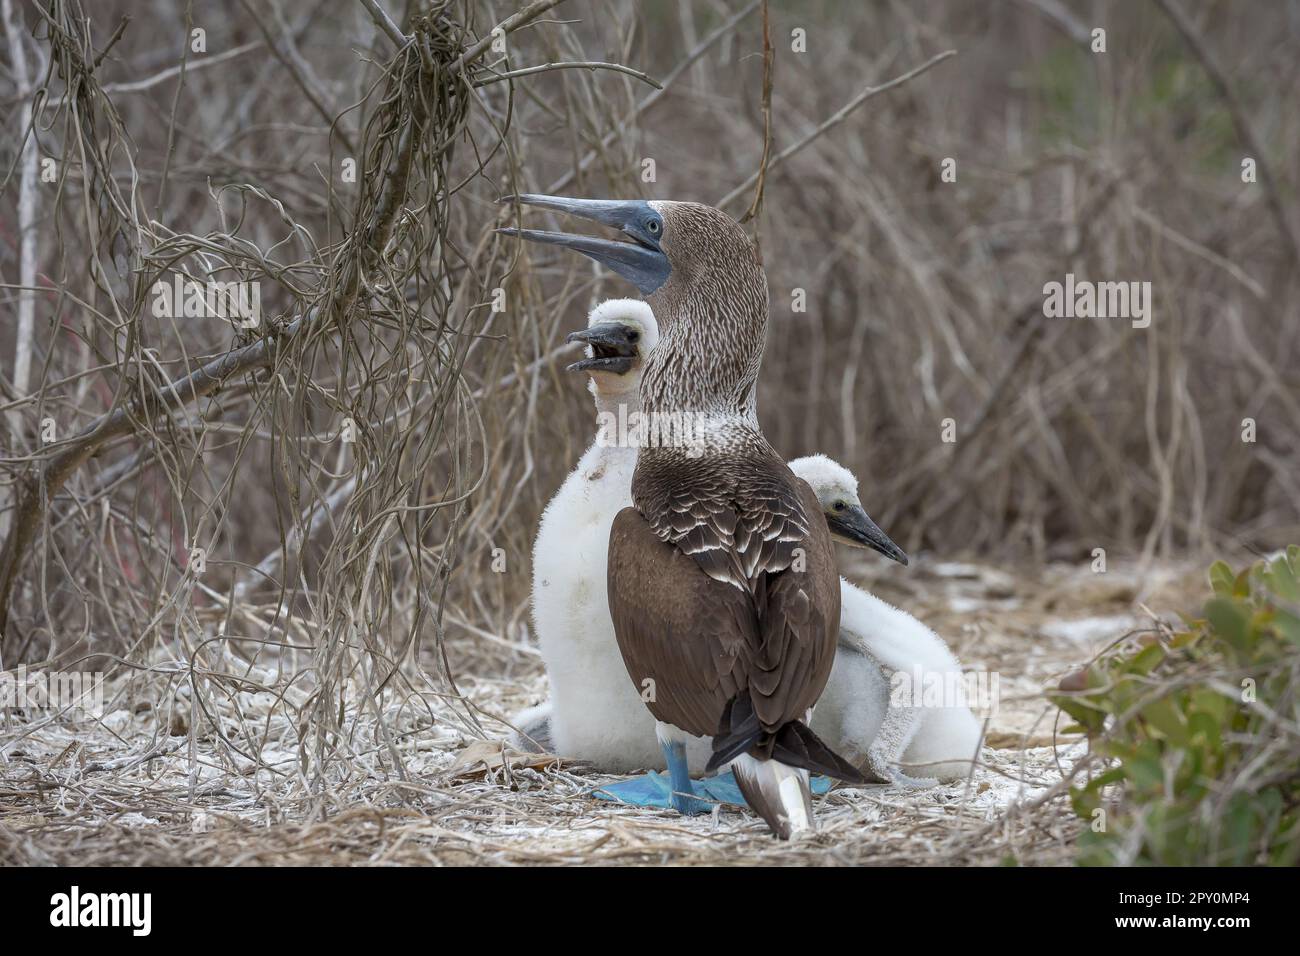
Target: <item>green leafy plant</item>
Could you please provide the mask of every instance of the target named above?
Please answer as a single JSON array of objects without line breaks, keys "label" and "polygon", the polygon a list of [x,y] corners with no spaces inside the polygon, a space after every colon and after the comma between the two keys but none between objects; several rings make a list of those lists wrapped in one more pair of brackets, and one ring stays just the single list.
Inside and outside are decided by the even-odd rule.
[{"label": "green leafy plant", "polygon": [[1224,562],[1216,562],[1208,573],[1213,592],[1200,617],[1186,620],[1184,630],[1146,633],[1113,646],[1052,698],[1076,723],[1070,730],[1088,734],[1092,759],[1085,766],[1089,778],[1070,789],[1074,808],[1089,824],[1078,841],[1077,858],[1080,864],[1237,865],[1297,863],[1300,851],[1300,547],[1292,545],[1285,554],[1255,564],[1236,575]]}]

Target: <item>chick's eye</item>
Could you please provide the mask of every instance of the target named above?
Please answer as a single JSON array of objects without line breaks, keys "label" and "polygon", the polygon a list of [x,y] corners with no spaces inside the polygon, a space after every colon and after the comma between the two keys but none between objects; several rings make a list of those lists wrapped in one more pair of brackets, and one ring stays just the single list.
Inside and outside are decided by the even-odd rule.
[{"label": "chick's eye", "polygon": [[635,342],[639,341],[640,336],[639,332],[633,331],[628,332],[628,342]]},{"label": "chick's eye", "polygon": [[845,511],[845,506],[844,502],[840,501],[836,501],[833,506],[835,511],[840,512]]}]

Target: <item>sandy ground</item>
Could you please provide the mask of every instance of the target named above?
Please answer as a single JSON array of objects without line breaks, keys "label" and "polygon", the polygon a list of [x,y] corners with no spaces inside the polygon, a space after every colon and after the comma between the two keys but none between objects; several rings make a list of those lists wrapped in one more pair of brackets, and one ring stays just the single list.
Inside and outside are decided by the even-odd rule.
[{"label": "sandy ground", "polygon": [[[1196,607],[1204,590],[1201,565],[1161,565],[1140,574],[1131,565],[1095,575],[1086,567],[1050,566],[1031,571],[923,561],[905,572],[866,559],[845,574],[925,620],[950,642],[966,666],[996,672],[1001,698],[987,718],[983,764],[967,782],[923,790],[883,787],[835,790],[818,803],[819,834],[791,844],[776,843],[755,816],[732,808],[695,818],[598,802],[587,794],[609,778],[563,762],[502,761],[478,740],[477,722],[491,738],[505,733],[493,719],[543,699],[546,679],[523,634],[456,637],[448,646],[461,698],[427,688],[386,693],[379,708],[348,714],[346,735],[298,744],[309,691],[260,659],[256,665],[230,657],[208,664],[218,674],[195,699],[178,662],[155,656],[154,672],[109,679],[107,712],[98,720],[72,720],[37,711],[0,717],[0,864],[393,864],[542,863],[1037,864],[1066,862],[1077,827],[1060,782],[1086,744],[1059,734],[1056,713],[1041,692],[1123,634]],[[322,746],[339,756],[317,774],[316,754]]]}]

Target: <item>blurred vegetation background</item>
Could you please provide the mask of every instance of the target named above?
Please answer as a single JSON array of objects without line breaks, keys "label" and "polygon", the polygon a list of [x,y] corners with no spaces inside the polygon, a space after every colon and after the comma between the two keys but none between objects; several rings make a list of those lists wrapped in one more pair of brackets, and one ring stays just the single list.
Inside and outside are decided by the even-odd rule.
[{"label": "blurred vegetation background", "polygon": [[[763,428],[786,456],[826,451],[858,472],[865,505],[909,552],[1005,561],[1088,561],[1094,547],[1142,558],[1275,549],[1300,533],[1300,254],[1294,244],[1300,93],[1300,2],[1159,4],[1155,2],[772,2],[771,155],[807,143],[769,168],[756,232],[770,279],[772,322],[759,399]],[[404,330],[385,340],[382,301],[335,346],[327,337],[266,373],[236,376],[196,423],[117,438],[78,469],[54,499],[18,565],[6,650],[41,655],[75,641],[166,632],[195,541],[208,548],[199,626],[229,617],[231,595],[278,614],[321,617],[314,591],[336,592],[339,573],[381,590],[386,609],[369,628],[422,641],[421,606],[452,634],[519,640],[526,623],[530,549],[540,511],[590,439],[593,418],[584,384],[564,372],[563,338],[599,299],[629,294],[622,282],[571,256],[521,248],[491,232],[513,214],[493,201],[512,190],[722,202],[737,217],[749,207],[764,151],[762,8],[757,2],[610,3],[570,0],[511,36],[478,77],[566,59],[623,63],[664,83],[663,91],[615,70],[556,70],[475,86],[445,172],[451,187],[436,237],[411,245]],[[370,147],[391,45],[360,2],[102,2],[83,8],[98,88],[96,130],[129,212],[122,235],[142,248],[136,284],[171,275],[260,278],[265,312],[281,323],[322,297],[370,184],[344,182],[340,163]],[[91,262],[100,212],[87,221],[63,66],[50,63],[50,15],[20,4],[13,13],[28,63],[19,77],[8,35],[0,235],[4,312],[0,341],[6,522],[19,487],[48,458],[40,423],[52,417],[60,438],[82,431],[137,390],[247,340],[221,320],[158,321],[115,292],[115,312]],[[61,193],[41,184],[35,213],[36,271],[30,367],[18,388],[23,111],[38,87],[37,154],[67,164]],[[1093,280],[1150,281],[1154,322],[1043,318],[1043,285],[1072,274]],[[403,30],[432,10],[481,37],[513,4],[390,4]],[[823,126],[862,94],[951,48],[958,54]],[[446,420],[420,404],[421,387],[472,398]],[[389,494],[354,496],[357,476],[388,468]],[[346,413],[364,421],[355,448],[333,440]],[[396,464],[414,434],[430,441],[417,466]],[[399,375],[372,360],[385,349],[411,352]],[[422,228],[417,201],[397,226],[395,242]],[[1272,171],[1273,181],[1242,182],[1245,157]],[[175,235],[222,237],[164,254]],[[384,570],[363,581],[365,548]],[[186,42],[196,26],[206,31],[205,53]],[[940,441],[945,418],[955,423],[956,443]],[[392,517],[381,543],[365,529]],[[1094,28],[1105,29],[1105,53],[1092,51]],[[1242,442],[1245,418],[1255,420],[1257,441]],[[505,311],[490,310],[494,289],[505,289]],[[806,292],[807,312],[792,310],[795,289]]]}]

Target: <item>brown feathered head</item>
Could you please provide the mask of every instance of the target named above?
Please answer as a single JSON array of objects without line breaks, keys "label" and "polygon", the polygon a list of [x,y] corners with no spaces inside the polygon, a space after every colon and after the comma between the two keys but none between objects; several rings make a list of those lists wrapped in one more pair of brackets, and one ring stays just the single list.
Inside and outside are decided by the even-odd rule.
[{"label": "brown feathered head", "polygon": [[649,408],[677,407],[754,416],[753,386],[761,362],[767,319],[767,284],[753,244],[737,222],[718,209],[692,202],[628,200],[596,200],[526,194],[503,198],[592,221],[621,233],[617,239],[554,231],[507,228],[498,231],[532,241],[562,246],[589,256],[636,285],[654,310],[666,348],[657,349],[647,364],[644,398]]}]

